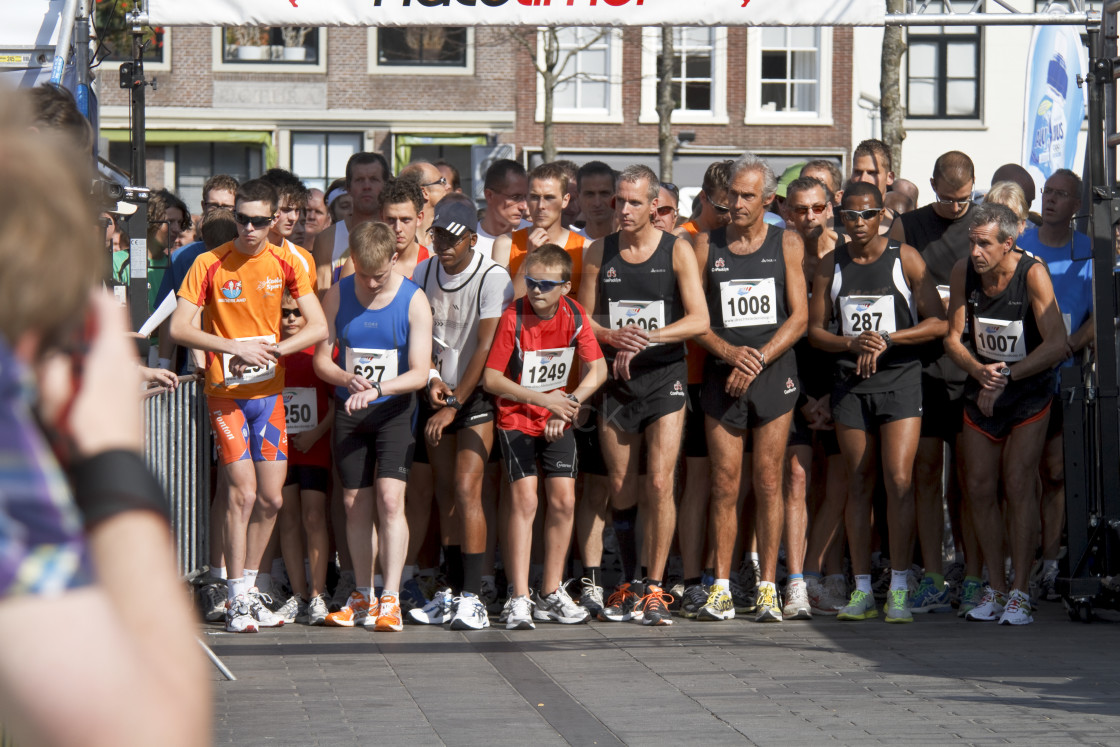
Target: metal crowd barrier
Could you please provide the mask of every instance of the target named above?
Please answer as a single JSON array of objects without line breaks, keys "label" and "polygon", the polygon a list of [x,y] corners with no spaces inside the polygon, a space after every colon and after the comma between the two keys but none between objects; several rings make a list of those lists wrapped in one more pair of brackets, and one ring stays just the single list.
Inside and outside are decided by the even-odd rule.
[{"label": "metal crowd barrier", "polygon": [[203,388],[204,382],[197,376],[181,377],[179,386],[175,390],[155,389],[144,402],[145,430],[144,456],[148,464],[166,491],[172,528],[175,536],[180,575],[187,575],[207,562],[209,550],[209,531],[211,447],[211,433]]}]

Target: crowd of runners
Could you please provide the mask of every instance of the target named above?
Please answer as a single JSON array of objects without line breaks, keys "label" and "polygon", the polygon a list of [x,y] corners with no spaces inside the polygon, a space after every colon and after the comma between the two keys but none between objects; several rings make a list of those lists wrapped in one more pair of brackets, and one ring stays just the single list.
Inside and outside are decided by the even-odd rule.
[{"label": "crowd of runners", "polygon": [[[359,152],[325,194],[279,168],[243,184],[221,174],[206,182],[199,219],[171,192],[159,192],[149,204],[152,306],[177,293],[177,306],[158,338],[160,369],[202,368],[219,465],[212,510],[210,573],[197,580],[204,616],[237,633],[294,622],[400,631],[407,622],[473,629],[598,620],[669,626],[675,616],[722,622],[744,614],[761,623],[812,618],[910,623],[914,613],[955,612],[970,620],[1030,624],[1032,606],[1058,597],[1055,588],[1064,518],[1062,424],[1055,367],[1078,364],[1092,341],[1089,238],[1072,228],[1082,191],[1078,175],[1061,169],[1045,181],[1039,213],[1030,212],[1037,187],[1019,166],[1000,167],[982,198],[971,158],[955,150],[938,157],[928,189],[894,176],[889,148],[873,139],[856,147],[846,174],[831,160],[813,160],[779,175],[753,154],[711,164],[691,206],[647,167],[558,161],[527,170],[511,159],[494,162],[485,175],[485,207],[479,212],[448,163],[412,162],[394,177],[380,153]],[[110,219],[106,244],[122,245]]]}]

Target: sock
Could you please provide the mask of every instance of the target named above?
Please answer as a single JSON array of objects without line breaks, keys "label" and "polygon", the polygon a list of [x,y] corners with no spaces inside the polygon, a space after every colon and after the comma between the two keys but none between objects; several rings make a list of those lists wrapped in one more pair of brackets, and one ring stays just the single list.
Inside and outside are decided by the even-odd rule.
[{"label": "sock", "polygon": [[759,554],[756,552],[749,552],[748,556],[753,565],[758,566],[760,561]]},{"label": "sock", "polygon": [[812,579],[817,581],[821,581],[822,575],[820,572],[812,572],[806,571],[803,575],[806,580]]},{"label": "sock", "polygon": [[447,567],[447,581],[454,592],[461,592],[464,578],[463,557],[461,546],[456,545],[444,547],[444,556]]},{"label": "sock", "polygon": [[357,587],[357,591],[363,595],[367,601],[374,599],[374,587]]},{"label": "sock", "polygon": [[245,569],[243,573],[243,578],[245,579],[247,588],[258,588],[258,571],[256,570]]},{"label": "sock", "polygon": [[719,587],[725,589],[729,589],[729,579],[723,578],[721,579],[715,579],[712,586]]},{"label": "sock", "polygon": [[691,577],[689,578],[684,578],[683,582],[686,588],[697,585],[701,585],[702,577]]},{"label": "sock", "polygon": [[462,591],[476,596],[480,595],[481,589],[481,580],[482,572],[485,560],[485,552],[481,553],[462,553],[462,564],[463,572]]},{"label": "sock", "polygon": [[890,590],[904,589],[908,589],[909,570],[891,570],[891,577]]},{"label": "sock", "polygon": [[761,581],[759,584],[759,589],[762,589],[764,587],[768,587],[776,592],[776,587],[774,582],[770,581]]},{"label": "sock", "polygon": [[221,566],[215,569],[217,577],[228,580],[227,574],[227,570],[225,566]]},{"label": "sock", "polygon": [[247,591],[247,586],[244,577],[238,578],[228,579],[227,588],[227,598],[230,600],[234,600],[238,595],[243,594]]},{"label": "sock", "polygon": [[482,574],[481,578],[483,582],[489,581],[490,585],[494,586],[496,589],[496,579],[495,575],[491,574]]},{"label": "sock", "polygon": [[942,589],[945,585],[945,580],[943,575],[934,573],[926,573],[925,576],[926,578],[930,579],[934,586],[938,589]]},{"label": "sock", "polygon": [[[705,569],[701,577],[701,584],[711,586],[715,582],[714,569],[709,568]],[[732,575],[737,576],[736,572],[732,572]]]},{"label": "sock", "polygon": [[870,594],[872,593],[871,580],[871,574],[858,574],[860,575],[855,575],[856,589],[865,593]]},{"label": "sock", "polygon": [[656,587],[661,588],[662,584],[662,580],[658,579],[654,579],[646,577],[644,577],[644,582],[647,587],[652,586]]},{"label": "sock", "polygon": [[805,586],[805,581],[803,574],[791,574],[788,576],[787,585],[788,587]]},{"label": "sock", "polygon": [[585,577],[589,579],[595,586],[602,586],[601,576],[602,570],[600,566],[589,566],[585,568]]},{"label": "sock", "polygon": [[635,578],[636,554],[635,522],[637,515],[637,506],[626,509],[613,511],[613,525],[619,548],[620,558],[623,569],[623,578],[630,579]]},{"label": "sock", "polygon": [[405,565],[403,569],[402,578],[402,583],[415,578],[417,576],[418,568],[416,565]]}]

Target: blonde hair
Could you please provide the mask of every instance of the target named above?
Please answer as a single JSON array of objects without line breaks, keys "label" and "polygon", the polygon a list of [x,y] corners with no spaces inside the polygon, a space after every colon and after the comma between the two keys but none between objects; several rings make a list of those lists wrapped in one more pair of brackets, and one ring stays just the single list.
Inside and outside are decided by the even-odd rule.
[{"label": "blonde hair", "polygon": [[356,267],[364,272],[371,272],[380,268],[392,257],[396,250],[396,239],[394,233],[387,224],[380,222],[368,222],[360,225],[350,234],[350,254]]},{"label": "blonde hair", "polygon": [[1002,181],[994,184],[985,196],[983,202],[1003,205],[1011,209],[1020,221],[1028,221],[1028,204],[1022,188],[1016,183],[1009,181]]}]

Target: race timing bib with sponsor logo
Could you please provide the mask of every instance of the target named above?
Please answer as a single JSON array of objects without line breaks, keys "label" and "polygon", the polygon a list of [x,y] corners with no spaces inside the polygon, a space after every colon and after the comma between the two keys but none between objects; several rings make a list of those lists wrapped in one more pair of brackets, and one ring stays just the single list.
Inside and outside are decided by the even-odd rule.
[{"label": "race timing bib with sponsor logo", "polygon": [[1023,360],[1027,354],[1024,336],[1024,325],[1022,320],[1009,321],[1005,320],[975,317],[973,327],[973,340],[977,353],[987,358],[1010,363]]},{"label": "race timing bib with sponsor logo", "polygon": [[[230,362],[234,356],[223,352],[222,359],[223,386],[227,387],[235,385],[241,385],[265,381],[274,378],[276,370],[276,364],[274,360],[266,366],[250,366],[244,369],[240,376],[234,376],[230,370]],[[235,338],[239,341],[251,341],[260,340],[271,344],[276,341],[273,335]]]},{"label": "race timing bib with sponsor logo", "polygon": [[776,284],[774,278],[755,279],[731,280],[720,283],[723,325],[727,328],[777,324]]},{"label": "race timing bib with sponsor logo", "polygon": [[650,301],[632,301],[623,300],[610,302],[609,307],[610,327],[620,329],[629,324],[634,324],[648,331],[659,329],[665,326],[665,304],[664,300]]},{"label": "race timing bib with sponsor logo", "polygon": [[294,387],[283,390],[283,397],[288,433],[292,434],[312,430],[318,425],[317,394],[315,389],[310,387]]},{"label": "race timing bib with sponsor logo", "polygon": [[458,385],[458,351],[438,337],[433,336],[433,366],[440,374],[441,378],[451,386]]},{"label": "race timing bib with sponsor logo", "polygon": [[841,323],[844,336],[857,336],[866,331],[894,333],[896,328],[894,297],[889,295],[883,296],[840,296]]},{"label": "race timing bib with sponsor logo", "polygon": [[397,376],[398,366],[398,356],[396,350],[354,348],[346,347],[346,370],[362,377],[371,382],[384,382]]},{"label": "race timing bib with sponsor logo", "polygon": [[519,383],[524,388],[538,392],[548,392],[562,387],[566,384],[574,359],[575,349],[571,347],[534,351],[525,351],[523,355],[523,367]]}]

